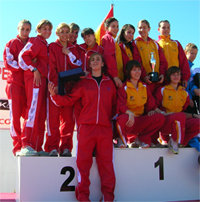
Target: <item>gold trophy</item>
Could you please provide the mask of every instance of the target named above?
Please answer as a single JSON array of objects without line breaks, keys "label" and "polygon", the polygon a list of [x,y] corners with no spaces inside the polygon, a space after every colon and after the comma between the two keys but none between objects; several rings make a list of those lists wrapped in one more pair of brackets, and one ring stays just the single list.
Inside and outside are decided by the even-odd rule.
[{"label": "gold trophy", "polygon": [[159,81],[159,77],[158,72],[155,72],[155,69],[156,61],[154,57],[154,52],[151,52],[150,61],[150,63],[152,68],[152,72],[149,73],[151,83],[152,82],[158,82]]}]

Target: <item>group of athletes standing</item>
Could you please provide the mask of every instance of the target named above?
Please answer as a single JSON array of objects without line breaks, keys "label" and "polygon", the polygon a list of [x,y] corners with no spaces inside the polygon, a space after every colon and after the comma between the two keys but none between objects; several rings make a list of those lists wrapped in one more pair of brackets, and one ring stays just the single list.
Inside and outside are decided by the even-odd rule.
[{"label": "group of athletes standing", "polygon": [[[77,153],[78,185],[76,189],[76,196],[79,201],[89,201],[89,173],[92,163],[92,157],[95,153],[101,181],[101,188],[104,201],[114,201],[115,176],[113,166],[113,138],[117,147],[127,147],[127,141],[133,147],[137,146],[143,148],[160,145],[164,142],[168,144],[170,150],[177,155],[179,144],[186,146],[190,140],[199,134],[199,115],[195,113],[184,113],[191,101],[185,89],[190,78],[190,67],[184,51],[180,43],[170,39],[170,25],[167,20],[159,22],[159,29],[160,34],[158,42],[149,37],[150,25],[147,20],[141,20],[138,24],[139,37],[134,40],[135,27],[130,24],[123,25],[116,42],[115,38],[119,31],[117,19],[112,17],[105,21],[106,34],[102,37],[100,45],[96,43],[95,34],[92,28],[84,28],[81,33],[85,43],[78,45],[77,41],[79,26],[74,23],[69,24],[63,23],[59,24],[56,29],[57,40],[48,45],[46,40],[50,37],[53,27],[51,22],[47,20],[40,21],[36,28],[38,35],[29,39],[29,34],[31,30],[31,23],[27,20],[22,20],[18,26],[18,36],[7,43],[4,52],[4,63],[9,72],[7,81],[6,92],[9,100],[11,124],[10,132],[13,140],[13,153],[17,156],[59,156],[71,156],[73,144],[73,134],[75,123],[77,128]],[[78,81],[65,82],[65,96],[58,95],[58,73],[64,71],[81,67],[86,74]],[[149,74],[153,71],[158,73],[158,82],[152,82]],[[46,139],[43,149],[45,128],[45,121],[47,126]],[[23,128],[21,130],[20,117],[24,118]],[[155,64],[152,64],[152,57]]]}]

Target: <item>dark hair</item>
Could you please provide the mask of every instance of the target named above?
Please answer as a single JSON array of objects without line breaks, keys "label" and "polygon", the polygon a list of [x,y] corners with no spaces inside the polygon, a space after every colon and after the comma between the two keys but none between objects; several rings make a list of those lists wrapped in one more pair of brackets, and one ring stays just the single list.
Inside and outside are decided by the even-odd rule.
[{"label": "dark hair", "polygon": [[131,60],[127,62],[126,67],[126,79],[130,79],[131,77],[130,73],[133,68],[133,67],[137,67],[141,69],[141,64],[136,60]]},{"label": "dark hair", "polygon": [[104,25],[107,29],[109,27],[112,22],[117,21],[118,23],[118,20],[116,18],[112,17],[110,18],[108,18],[104,23]]},{"label": "dark hair", "polygon": [[170,78],[172,74],[176,73],[181,72],[180,68],[176,66],[173,66],[169,67],[166,73],[166,80],[168,84],[169,82],[170,84],[171,80]]},{"label": "dark hair", "polygon": [[70,29],[70,33],[71,32],[75,30],[78,30],[79,33],[80,27],[75,23],[70,23],[69,25]]},{"label": "dark hair", "polygon": [[135,33],[135,27],[133,25],[129,24],[125,24],[120,31],[119,35],[117,39],[117,43],[122,43],[126,45],[127,47],[131,49],[132,52],[132,47],[131,42],[127,42],[124,36],[125,32],[128,28],[132,28],[134,31]]},{"label": "dark hair", "polygon": [[170,26],[170,22],[167,20],[162,20],[158,23],[158,27],[160,27],[160,24],[163,23],[168,23]]},{"label": "dark hair", "polygon": [[83,39],[86,35],[88,35],[93,34],[94,36],[94,30],[90,28],[86,28],[82,30],[81,35]]}]

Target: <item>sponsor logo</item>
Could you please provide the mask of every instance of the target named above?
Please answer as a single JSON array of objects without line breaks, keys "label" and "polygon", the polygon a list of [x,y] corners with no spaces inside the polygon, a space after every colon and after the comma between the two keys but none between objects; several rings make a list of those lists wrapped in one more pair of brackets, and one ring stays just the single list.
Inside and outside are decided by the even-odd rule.
[{"label": "sponsor logo", "polygon": [[0,126],[9,126],[10,124],[10,119],[9,118],[5,119],[4,118],[0,118]]},{"label": "sponsor logo", "polygon": [[9,110],[9,105],[8,100],[2,99],[0,99],[0,110]]}]

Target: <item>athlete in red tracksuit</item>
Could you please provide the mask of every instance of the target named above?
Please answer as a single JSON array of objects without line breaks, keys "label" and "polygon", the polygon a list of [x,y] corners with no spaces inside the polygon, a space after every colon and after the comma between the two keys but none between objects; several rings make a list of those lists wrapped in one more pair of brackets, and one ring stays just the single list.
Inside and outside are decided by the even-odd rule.
[{"label": "athlete in red tracksuit", "polygon": [[[181,125],[183,132],[185,129],[185,135],[180,139],[179,143],[184,144],[182,145],[187,145],[188,141],[197,135],[200,131],[199,123],[199,119],[197,118],[193,118],[192,115],[187,113],[181,114],[180,113],[185,111],[190,102],[189,100],[189,96],[185,89],[181,86],[180,87],[179,83],[181,80],[181,75],[180,68],[175,66],[171,67],[167,70],[167,80],[169,83],[169,85],[165,85],[165,86],[159,89],[156,95],[156,101],[159,108],[167,113],[177,113],[180,114],[178,118],[182,118],[186,116],[185,125],[184,124],[184,120]],[[169,117],[170,120],[170,117],[174,115],[172,114]]]},{"label": "athlete in red tracksuit", "polygon": [[[85,28],[81,33],[82,38],[83,38],[85,42],[86,43],[80,44],[78,48],[81,59],[83,72],[84,71],[87,75],[90,71],[91,73],[91,70],[89,66],[89,60],[91,55],[95,53],[101,53],[99,54],[103,55],[103,47],[98,45],[96,42],[94,30],[90,28]],[[82,108],[80,101],[77,101],[74,106],[74,111],[77,125],[77,129],[79,124],[77,120],[81,110],[81,106]]]},{"label": "athlete in red tracksuit", "polygon": [[90,74],[75,85],[71,94],[64,96],[55,95],[53,84],[49,84],[49,90],[52,96],[53,101],[59,106],[67,105],[71,106],[75,102],[81,99],[82,107],[78,121],[80,123],[78,136],[77,155],[78,180],[78,184],[76,188],[76,196],[79,201],[89,201],[89,188],[90,182],[89,177],[90,169],[92,165],[92,154],[95,148],[96,152],[96,159],[101,181],[101,189],[104,201],[114,201],[115,176],[113,166],[113,153],[112,130],[111,120],[113,115],[115,114],[116,90],[113,81],[108,77],[101,73],[101,69],[103,65],[102,56],[95,52],[90,59],[90,66],[92,69],[92,74]]},{"label": "athlete in red tracksuit", "polygon": [[121,52],[120,48],[118,44],[115,40],[115,36],[116,37],[119,30],[118,26],[118,20],[113,17],[111,17],[106,20],[104,24],[106,29],[106,34],[102,37],[101,42],[101,44],[104,49],[104,53],[103,55],[106,66],[106,71],[111,78],[113,79],[117,87],[122,87],[122,70],[123,68]]},{"label": "athlete in red tracksuit", "polygon": [[24,72],[20,67],[19,69],[18,61],[18,57],[19,53],[23,48],[27,42],[29,38],[29,34],[31,30],[31,23],[27,20],[23,20],[19,22],[18,29],[19,34],[16,38],[11,40],[7,43],[3,54],[4,64],[5,66],[8,71],[7,83],[6,88],[6,93],[9,101],[10,113],[10,122],[11,120],[10,129],[10,133],[13,140],[13,151],[14,155],[21,150],[21,128],[20,117],[24,117],[26,104],[26,97],[24,83]]},{"label": "athlete in red tracksuit", "polygon": [[[135,44],[135,42],[133,40],[135,31],[135,27],[133,25],[129,24],[125,24],[122,28],[119,34],[117,41],[121,50],[123,66],[123,70],[124,76],[126,73],[126,65],[128,61],[132,60],[136,60],[142,64],[141,58],[137,47]],[[141,78],[143,81],[144,77],[145,79],[146,73],[143,67],[142,68],[142,73]]]},{"label": "athlete in red tracksuit", "polygon": [[99,54],[103,55],[103,47],[98,45],[95,41],[95,43],[94,46],[92,48],[88,48],[88,45],[85,43],[84,43],[80,45],[79,44],[79,49],[81,60],[83,64],[82,65],[83,71],[91,72],[91,70],[89,68],[89,62],[90,56],[94,53],[101,53]]},{"label": "athlete in red tracksuit", "polygon": [[151,136],[158,131],[162,126],[164,122],[164,115],[155,112],[156,108],[155,100],[154,99],[146,85],[139,81],[141,74],[141,64],[137,61],[132,60],[127,63],[126,69],[127,71],[127,78],[128,80],[124,83],[123,87],[118,89],[117,107],[117,111],[119,115],[117,118],[117,126],[119,134],[124,144],[126,144],[127,134],[138,134],[139,143],[141,147],[149,147],[151,143]]},{"label": "athlete in red tracksuit", "polygon": [[25,120],[23,131],[22,145],[24,149],[21,155],[35,155],[37,150],[38,152],[42,151],[42,147],[44,135],[46,115],[46,109],[47,87],[48,65],[48,45],[46,39],[50,37],[52,28],[52,24],[47,20],[41,20],[37,26],[38,33],[37,37],[30,38],[27,44],[22,50],[19,55],[19,64],[22,69],[25,70],[24,75],[26,95],[27,97],[27,104]]},{"label": "athlete in red tracksuit", "polygon": [[[63,155],[64,150],[67,149],[71,152],[73,144],[74,118],[73,106],[69,106],[59,107],[54,104],[48,95],[47,110],[47,131],[45,147],[45,152],[51,152],[52,150],[56,150],[56,152],[60,152],[61,155]],[[65,23],[61,23],[57,28],[56,33],[59,38],[54,42],[49,45],[49,81],[53,82],[55,86],[58,86],[58,73],[64,71],[71,69],[77,68],[81,65],[81,61],[79,59],[79,53],[76,47],[67,41],[68,39],[70,27]],[[66,91],[71,90],[68,88],[72,88],[73,83],[66,83]]]}]

